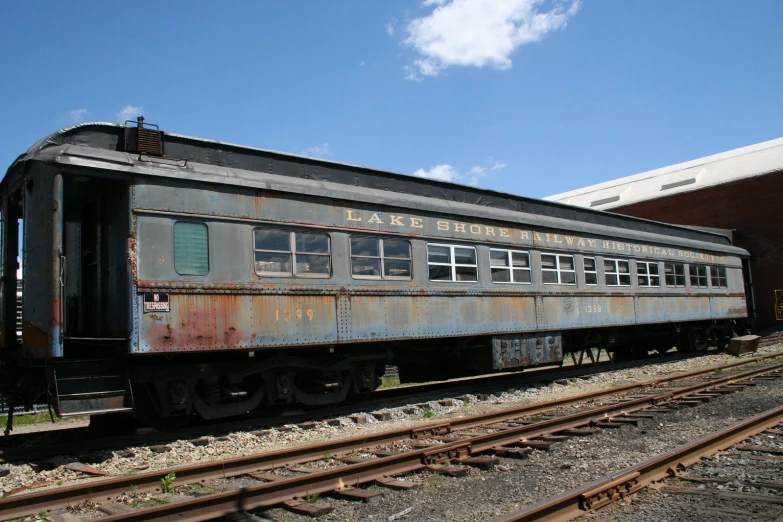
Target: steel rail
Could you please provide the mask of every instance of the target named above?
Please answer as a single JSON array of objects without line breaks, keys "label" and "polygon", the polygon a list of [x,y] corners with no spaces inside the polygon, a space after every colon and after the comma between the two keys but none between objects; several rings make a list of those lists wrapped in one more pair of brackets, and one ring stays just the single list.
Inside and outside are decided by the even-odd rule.
[{"label": "steel rail", "polygon": [[291,499],[343,489],[374,482],[384,477],[406,473],[423,469],[430,465],[460,459],[508,444],[549,434],[555,431],[584,426],[596,421],[605,419],[613,414],[623,414],[692,394],[696,391],[708,390],[770,372],[783,370],[783,363],[772,368],[760,369],[671,392],[662,393],[652,397],[630,401],[632,405],[625,403],[606,406],[560,418],[478,436],[473,438],[413,451],[334,469],[267,483],[250,488],[208,496],[108,517],[101,522],[126,522],[167,521],[200,522],[213,519],[239,511],[257,509],[280,504]]},{"label": "steel rail", "polygon": [[667,477],[676,476],[677,471],[685,468],[697,462],[702,458],[728,448],[735,444],[776,425],[783,421],[783,405],[703,437],[693,442],[686,444],[641,463],[593,481],[559,495],[498,518],[494,522],[553,521],[565,521],[577,518],[587,513],[601,508]]},{"label": "steel rail", "polygon": [[[455,420],[449,423],[434,423],[410,429],[398,430],[207,463],[174,468],[124,477],[117,477],[37,492],[0,498],[0,518],[9,519],[44,510],[49,511],[90,499],[108,499],[133,487],[139,491],[151,491],[160,484],[160,479],[169,473],[175,473],[180,485],[322,459],[324,454],[338,455],[396,441],[446,435],[452,432],[550,410],[567,404],[619,393],[651,383],[667,382],[702,375],[706,371],[698,371],[639,384],[599,391],[541,404],[536,404],[478,416]],[[345,486],[370,482],[389,475],[396,475],[454,459],[460,459],[499,447],[577,427],[669,402],[701,391],[718,388],[768,373],[783,371],[782,363],[702,383],[580,412],[571,415],[475,436],[469,439],[452,442],[323,472],[263,484],[242,492],[254,508],[282,502],[267,500],[286,496],[285,501],[298,496],[331,491]],[[245,497],[236,492],[223,493],[234,505]],[[188,502],[177,502],[177,506],[191,513]],[[268,495],[281,487],[279,495]],[[138,511],[127,516],[141,516]],[[216,499],[209,500],[205,506]]]}]

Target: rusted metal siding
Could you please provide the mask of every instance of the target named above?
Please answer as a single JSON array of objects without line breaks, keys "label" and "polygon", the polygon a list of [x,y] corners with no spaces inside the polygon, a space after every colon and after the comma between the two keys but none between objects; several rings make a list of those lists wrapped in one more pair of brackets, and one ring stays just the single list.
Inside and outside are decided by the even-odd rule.
[{"label": "rusted metal siding", "polygon": [[54,269],[52,252],[53,238],[52,210],[53,206],[53,184],[54,172],[42,166],[38,166],[30,173],[25,190],[23,240],[24,250],[22,255],[23,273],[27,276],[24,284],[23,314],[23,344],[26,357],[44,357],[50,355],[53,313],[56,307],[59,326],[60,301],[54,301],[53,288]]},{"label": "rusted metal siding", "polygon": [[291,346],[328,343],[337,341],[335,300],[333,296],[227,295],[170,294],[170,312],[152,312],[143,314],[140,323],[140,338],[138,351],[144,353],[154,352],[254,348],[281,346]]},{"label": "rusted metal siding", "polygon": [[491,296],[414,296],[353,296],[348,299],[349,307],[341,310],[340,321],[350,326],[340,333],[340,340],[372,340],[485,334],[536,330],[534,297],[530,296],[509,297]]}]

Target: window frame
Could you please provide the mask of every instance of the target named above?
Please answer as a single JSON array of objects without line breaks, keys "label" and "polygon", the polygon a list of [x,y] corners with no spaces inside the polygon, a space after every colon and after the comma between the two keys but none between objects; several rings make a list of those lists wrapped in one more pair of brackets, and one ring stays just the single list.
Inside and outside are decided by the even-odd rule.
[{"label": "window frame", "polygon": [[[406,239],[389,237],[379,237],[367,235],[351,235],[349,238],[349,259],[351,276],[353,279],[368,280],[398,280],[411,281],[413,278],[413,248],[410,241]],[[384,240],[399,241],[407,243],[409,250],[409,258],[387,258],[393,260],[409,261],[410,265],[410,276],[386,276],[385,271]],[[357,275],[353,273],[353,258],[365,258],[380,259],[380,273],[378,276],[370,275]],[[379,256],[353,255],[352,239],[373,239],[379,242]]]},{"label": "window frame", "polygon": [[[712,288],[723,289],[728,289],[728,282],[727,271],[726,267],[722,267],[710,266],[709,277]],[[713,271],[717,272],[716,276]],[[715,283],[717,278],[718,284]],[[721,277],[721,271],[723,275]]]},{"label": "window frame", "polygon": [[[200,277],[207,276],[211,270],[210,255],[210,237],[208,224],[201,221],[178,220],[173,223],[172,230],[172,243],[174,271],[181,276],[195,276]],[[178,224],[197,225],[202,226],[206,231],[206,257],[207,263],[206,272],[202,273],[183,273],[177,268],[176,229]]]},{"label": "window frame", "polygon": [[[604,265],[604,279],[606,286],[617,287],[633,287],[633,281],[631,275],[631,259],[611,258],[607,258],[603,257]],[[619,263],[621,262],[627,263],[628,267],[628,273],[623,273],[619,271]],[[617,284],[610,284],[608,276],[613,275],[617,276]],[[614,263],[614,271],[607,271],[606,262],[610,262]],[[622,284],[621,279],[621,275],[626,275],[629,282],[626,284]]]},{"label": "window frame", "polygon": [[[689,264],[689,280],[691,288],[709,288],[710,279],[709,274],[708,265],[693,264]],[[704,275],[699,275],[699,269],[704,269]],[[704,279],[704,285],[698,283],[700,279]],[[698,284],[694,284],[694,278],[695,278]],[[693,273],[695,268],[696,274]]]},{"label": "window frame", "polygon": [[[316,231],[292,230],[284,228],[264,227],[254,227],[252,230],[253,271],[256,276],[261,277],[281,277],[298,278],[327,279],[332,277],[333,272],[331,242],[331,236],[328,232]],[[327,253],[299,252],[304,255],[313,255],[324,256],[328,258],[328,273],[297,273],[296,252],[296,233],[318,235],[323,235],[327,237]],[[255,256],[256,252],[281,253],[288,253],[291,257],[291,272],[259,272],[256,268],[256,261]],[[278,250],[256,249],[255,233],[262,230],[285,232],[289,234],[289,251]]]},{"label": "window frame", "polygon": [[[494,284],[505,284],[530,285],[533,283],[532,272],[532,265],[531,256],[529,251],[499,248],[489,248],[488,257],[490,272],[490,281]],[[492,251],[500,252],[503,252],[507,254],[507,260],[509,264],[506,266],[492,266]],[[510,281],[494,281],[492,278],[493,269],[509,270]],[[523,254],[527,256],[528,263],[528,267],[513,267],[513,254]],[[526,282],[522,281],[518,282],[514,280],[514,271],[528,271],[530,281]]]},{"label": "window frame", "polygon": [[[479,277],[477,247],[470,245],[449,244],[437,243],[427,243],[427,273],[428,281],[438,283],[478,283]],[[431,262],[429,258],[429,252],[430,246],[441,247],[445,247],[449,248],[450,258],[450,263]],[[464,248],[473,250],[476,263],[472,265],[466,264],[457,264],[455,261],[455,248]],[[447,266],[451,267],[451,280],[436,280],[430,279],[429,266]],[[467,267],[471,267],[476,269],[476,278],[474,281],[466,280],[457,280],[456,266]]]},{"label": "window frame", "polygon": [[[637,286],[643,288],[661,288],[661,279],[659,262],[653,261],[643,261],[635,260],[637,269]],[[658,272],[658,273],[654,275],[650,273],[650,266],[655,266]],[[658,285],[653,285],[651,281],[652,277],[658,277]],[[639,268],[642,264],[645,267],[646,273],[639,273]],[[639,277],[645,277],[647,280],[647,284],[644,284],[639,281]]]},{"label": "window frame", "polygon": [[[583,267],[584,281],[586,286],[598,286],[599,282],[598,275],[598,269],[597,258],[594,256],[583,256]],[[593,270],[587,270],[585,263],[586,260],[593,260]],[[588,283],[587,274],[594,274],[596,283]]]},{"label": "window frame", "polygon": [[[539,260],[541,273],[541,279],[543,284],[552,285],[556,284],[561,285],[576,286],[577,282],[575,260],[575,256],[572,254],[560,254],[548,252],[541,252]],[[544,268],[542,260],[543,256],[554,256],[556,261],[554,269],[548,268]],[[560,268],[560,257],[570,257],[572,262],[572,270],[564,270]],[[574,276],[574,283],[562,283],[561,272],[572,272]],[[555,272],[557,275],[557,282],[544,282],[544,272]]]},{"label": "window frame", "polygon": [[[664,262],[664,278],[666,287],[673,288],[686,288],[687,280],[685,274],[685,263],[673,262]],[[676,284],[677,277],[678,275],[676,269],[677,266],[682,267],[682,273],[683,283],[682,285]],[[672,275],[674,279],[674,284],[669,284],[668,277],[666,270],[667,266],[673,266]]]}]

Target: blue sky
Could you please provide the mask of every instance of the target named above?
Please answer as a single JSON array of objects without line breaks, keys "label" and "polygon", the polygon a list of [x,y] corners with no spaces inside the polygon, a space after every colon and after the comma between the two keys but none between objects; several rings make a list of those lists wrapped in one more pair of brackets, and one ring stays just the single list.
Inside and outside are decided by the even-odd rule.
[{"label": "blue sky", "polygon": [[783,136],[783,3],[777,0],[731,1],[634,0],[565,2],[526,0],[349,0],[272,2],[154,1],[116,2],[4,2],[0,26],[0,104],[4,121],[0,128],[0,162],[3,170],[41,136],[77,121],[117,121],[140,114],[168,131],[444,179],[535,197],[539,197]]}]

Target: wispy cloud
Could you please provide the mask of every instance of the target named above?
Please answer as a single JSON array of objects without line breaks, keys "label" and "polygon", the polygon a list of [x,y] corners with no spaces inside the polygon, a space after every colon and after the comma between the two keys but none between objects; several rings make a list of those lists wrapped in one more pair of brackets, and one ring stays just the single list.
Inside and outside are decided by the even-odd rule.
[{"label": "wispy cloud", "polygon": [[509,163],[494,162],[494,164],[490,167],[490,171],[494,172],[497,171],[501,170],[507,167]]},{"label": "wispy cloud", "polygon": [[394,35],[396,31],[397,20],[396,18],[392,18],[389,22],[385,24],[385,31],[388,36],[394,36]]},{"label": "wispy cloud", "polygon": [[142,106],[125,105],[117,114],[116,116],[119,122],[123,123],[128,120],[133,120],[137,118],[144,111],[144,107]]},{"label": "wispy cloud", "polygon": [[440,164],[428,169],[424,169],[420,168],[413,173],[414,176],[430,179],[465,184],[473,186],[478,186],[483,178],[489,173],[501,170],[509,164],[496,162],[490,158],[490,166],[477,165],[472,167],[466,172],[461,172],[454,167],[448,164]]},{"label": "wispy cloud", "polygon": [[422,6],[434,8],[430,14],[410,21],[407,26],[407,36],[402,42],[416,51],[419,57],[406,67],[409,79],[416,79],[420,76],[436,76],[450,66],[479,67],[489,66],[498,69],[509,69],[512,65],[511,56],[518,47],[541,40],[550,32],[563,29],[580,8],[582,0],[571,0],[572,4],[557,3],[548,12],[539,9],[545,0],[424,0]]},{"label": "wispy cloud", "polygon": [[321,144],[310,147],[303,150],[303,154],[308,156],[319,157],[325,157],[333,155],[329,143],[326,142]]},{"label": "wispy cloud", "polygon": [[69,111],[69,115],[71,119],[74,123],[78,122],[83,121],[85,116],[89,113],[87,109],[81,108],[83,109],[76,109]]}]

